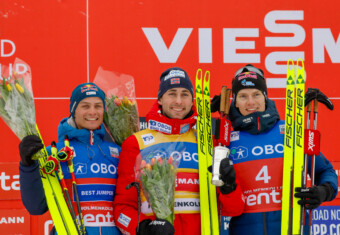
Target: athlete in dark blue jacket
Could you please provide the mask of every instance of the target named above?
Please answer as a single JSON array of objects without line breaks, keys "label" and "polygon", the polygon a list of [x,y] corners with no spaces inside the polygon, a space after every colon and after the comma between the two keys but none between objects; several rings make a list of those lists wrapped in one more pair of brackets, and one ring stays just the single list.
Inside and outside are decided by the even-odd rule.
[{"label": "athlete in dark blue jacket", "polygon": [[[58,140],[57,149],[59,150],[64,147],[64,139],[66,134],[69,139],[70,146],[74,151],[74,156],[73,161],[77,183],[79,198],[87,234],[121,234],[115,225],[113,219],[113,200],[116,188],[117,172],[120,151],[120,147],[114,143],[104,141],[105,129],[102,123],[105,103],[105,95],[103,91],[93,83],[86,83],[79,86],[72,92],[70,110],[71,114],[71,118],[64,118],[60,123],[58,130]],[[21,160],[19,168],[20,176],[20,190],[23,203],[31,215],[40,215],[46,212],[48,209],[39,171],[39,167],[37,161],[31,160],[31,156],[42,147],[40,139],[36,136],[26,136],[19,145]],[[66,162],[61,163],[62,168],[73,204],[76,209],[76,205],[72,192],[72,185],[71,176]],[[54,235],[54,228],[50,233]],[[50,148],[46,149],[50,152]]]},{"label": "athlete in dark blue jacket", "polygon": [[[246,199],[245,209],[242,215],[232,218],[229,227],[229,233],[233,235],[239,235],[255,233],[258,234],[281,234],[281,210],[282,188],[283,162],[284,132],[284,122],[280,118],[274,102],[267,97],[267,88],[264,76],[263,71],[251,65],[247,65],[236,72],[232,84],[233,100],[230,107],[230,117],[234,131],[231,134],[230,141],[230,157],[233,161],[237,177]],[[315,172],[316,178],[316,186],[309,188],[310,198],[306,199],[303,193],[296,195],[302,198],[299,202],[309,208],[315,208],[325,201],[329,201],[335,198],[338,188],[338,183],[337,176],[330,162],[322,155],[316,157]],[[304,227],[308,230],[308,225]],[[309,165],[309,173],[311,168]]]}]

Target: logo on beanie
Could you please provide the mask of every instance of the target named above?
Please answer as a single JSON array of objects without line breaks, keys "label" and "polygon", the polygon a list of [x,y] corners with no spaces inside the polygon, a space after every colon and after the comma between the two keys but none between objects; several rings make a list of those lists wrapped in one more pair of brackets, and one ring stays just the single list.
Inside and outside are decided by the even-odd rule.
[{"label": "logo on beanie", "polygon": [[172,78],[170,81],[171,85],[176,84],[180,84],[180,78]]},{"label": "logo on beanie", "polygon": [[185,74],[184,71],[178,70],[171,70],[169,74],[165,76],[164,81],[168,80],[170,78],[176,77],[180,77],[185,78]]},{"label": "logo on beanie", "polygon": [[[97,87],[91,84],[86,84],[88,85],[83,85],[85,86],[81,87],[81,93],[88,91],[98,91]],[[87,95],[89,95],[88,92]],[[95,92],[94,94],[96,94]]]},{"label": "logo on beanie", "polygon": [[246,86],[255,86],[255,84],[253,82],[244,80],[241,82],[241,85]]},{"label": "logo on beanie", "polygon": [[255,72],[245,72],[241,74],[240,75],[238,78],[238,80],[241,80],[245,78],[250,78],[257,79],[257,76]]}]

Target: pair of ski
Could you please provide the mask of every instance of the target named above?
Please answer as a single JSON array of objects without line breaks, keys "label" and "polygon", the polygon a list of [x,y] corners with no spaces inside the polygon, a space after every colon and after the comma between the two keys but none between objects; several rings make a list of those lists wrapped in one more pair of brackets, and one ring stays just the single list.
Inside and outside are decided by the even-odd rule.
[{"label": "pair of ski", "polygon": [[[281,235],[299,234],[303,234],[304,214],[305,212],[303,207],[298,204],[298,198],[293,197],[295,187],[305,187],[306,178],[306,172],[304,150],[304,133],[305,129],[304,125],[305,119],[305,76],[304,63],[302,59],[298,59],[295,67],[293,60],[288,60],[287,65],[287,76],[286,97],[285,120],[284,152],[283,167],[282,203]],[[296,70],[296,77],[295,74],[295,68]]]},{"label": "pair of ski", "polygon": [[198,116],[196,125],[197,133],[198,154],[199,162],[199,177],[200,199],[201,230],[201,235],[219,235],[219,222],[217,201],[216,186],[211,184],[212,174],[208,172],[208,166],[212,166],[213,146],[211,117],[210,100],[210,72],[206,71],[203,76],[203,70],[198,68],[196,75],[195,87],[196,95],[196,107]]},{"label": "pair of ski", "polygon": [[[74,221],[74,217],[69,208],[65,200],[62,187],[61,187],[56,171],[51,171],[46,174],[46,168],[54,168],[49,166],[48,159],[48,154],[45,146],[42,150],[44,156],[38,159],[39,161],[40,174],[43,186],[47,204],[52,219],[55,227],[58,234],[85,234],[85,230],[83,224],[81,231]],[[38,133],[41,140],[42,140],[38,127],[36,127]],[[52,154],[56,154],[52,146]],[[70,201],[68,202],[71,207]]]}]

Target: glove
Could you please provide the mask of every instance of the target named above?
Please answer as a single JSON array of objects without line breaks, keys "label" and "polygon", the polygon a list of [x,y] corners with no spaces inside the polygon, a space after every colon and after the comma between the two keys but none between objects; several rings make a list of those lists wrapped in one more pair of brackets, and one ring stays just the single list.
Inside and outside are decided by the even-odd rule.
[{"label": "glove", "polygon": [[220,95],[215,95],[211,101],[211,113],[212,113],[216,112],[220,110]]},{"label": "glove", "polygon": [[221,178],[224,183],[224,185],[219,187],[220,190],[222,194],[228,194],[234,191],[235,190],[237,185],[235,181],[236,179],[236,175],[234,167],[232,164],[231,160],[227,158],[226,158],[222,160],[220,166],[220,170]]},{"label": "glove", "polygon": [[173,225],[166,220],[160,219],[153,220],[149,219],[148,219],[141,221],[139,224],[139,232],[138,230],[136,234],[139,235],[174,235],[175,231]]},{"label": "glove", "polygon": [[[222,160],[220,164],[220,171],[221,179],[224,183],[224,185],[223,186],[219,186],[219,188],[222,194],[228,194],[232,192],[236,189],[237,185],[235,181],[236,181],[236,174],[234,168],[235,167],[231,164],[231,160],[227,158],[226,158]],[[212,172],[212,166],[209,166],[208,169],[209,172]]]},{"label": "glove", "polygon": [[299,187],[295,188],[296,193],[294,195],[295,197],[300,198],[302,199],[298,201],[299,206],[300,205],[305,206],[306,209],[314,209],[318,207],[319,207],[322,202],[327,201],[331,199],[334,193],[334,191],[331,185],[327,183],[317,186],[315,186],[304,189]]},{"label": "glove", "polygon": [[19,145],[19,151],[22,165],[27,166],[29,166],[33,164],[34,162],[34,160],[32,160],[32,156],[45,146],[41,143],[41,140],[38,136],[34,135],[30,135],[23,138]]}]

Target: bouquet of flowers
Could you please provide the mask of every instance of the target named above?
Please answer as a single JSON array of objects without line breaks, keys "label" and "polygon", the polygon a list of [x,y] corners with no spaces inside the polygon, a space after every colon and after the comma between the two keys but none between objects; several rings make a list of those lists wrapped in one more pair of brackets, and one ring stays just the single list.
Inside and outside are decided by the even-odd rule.
[{"label": "bouquet of flowers", "polygon": [[94,83],[98,85],[105,92],[106,96],[106,109],[104,115],[104,123],[113,138],[118,145],[121,145],[125,139],[139,130],[139,119],[137,105],[135,101],[135,88],[134,79],[131,75],[123,74],[117,72],[105,70],[103,68],[99,67],[94,80]]},{"label": "bouquet of flowers", "polygon": [[[35,109],[33,96],[31,86],[31,79],[30,75],[20,76],[14,72],[13,74],[7,77],[8,78],[3,77],[1,78],[0,93],[0,116],[20,140],[24,138],[25,136],[34,134],[39,136],[36,127]],[[42,152],[38,152],[38,153],[34,155],[33,159],[36,159],[44,155]]]},{"label": "bouquet of flowers", "polygon": [[139,120],[137,108],[135,101],[131,102],[126,96],[121,100],[116,96],[112,95],[111,97],[106,97],[106,111],[104,114],[104,124],[108,127],[111,134],[115,140],[118,145],[121,145],[125,139],[131,135],[139,130]]},{"label": "bouquet of flowers", "polygon": [[173,224],[175,216],[174,213],[174,201],[175,187],[176,173],[177,165],[180,163],[172,158],[174,157],[164,158],[159,157],[157,160],[154,156],[153,158],[148,157],[141,160],[139,170],[137,176],[142,184],[143,192],[157,218],[164,219]]}]

